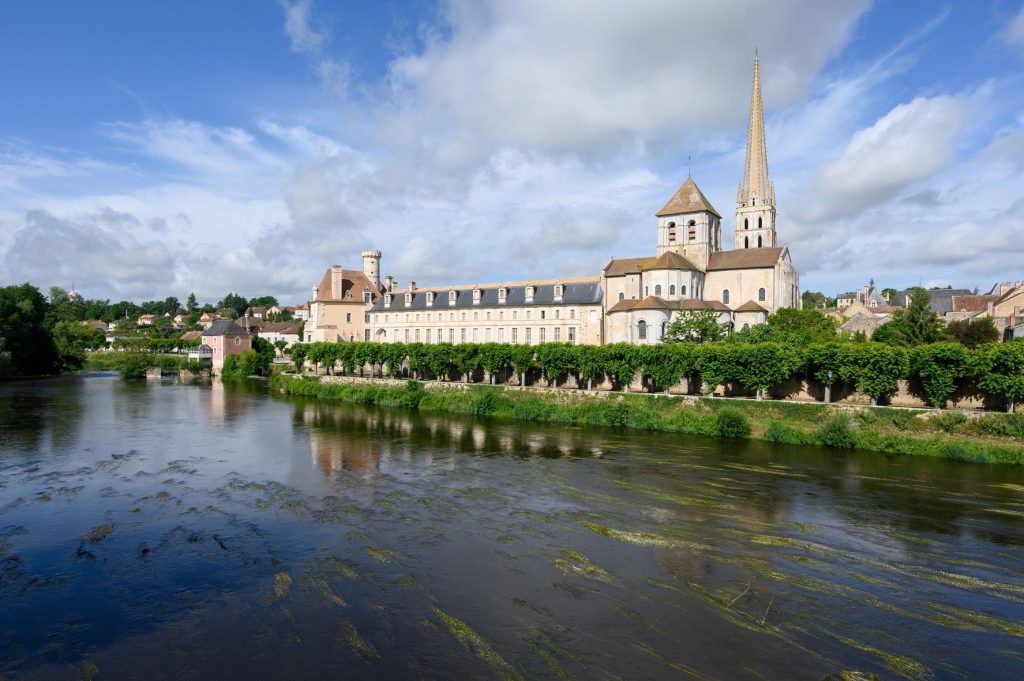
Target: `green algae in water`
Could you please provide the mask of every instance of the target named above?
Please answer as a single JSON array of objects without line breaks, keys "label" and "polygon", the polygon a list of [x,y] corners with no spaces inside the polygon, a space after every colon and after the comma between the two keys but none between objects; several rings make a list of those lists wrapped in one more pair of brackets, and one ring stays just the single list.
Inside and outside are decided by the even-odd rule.
[{"label": "green algae in water", "polygon": [[360,574],[355,570],[342,560],[336,557],[329,557],[328,563],[334,575],[343,578],[358,579]]},{"label": "green algae in water", "polygon": [[313,591],[324,601],[343,607],[348,607],[348,604],[344,597],[337,593],[333,589],[325,579],[319,578],[312,578],[309,583]]},{"label": "green algae in water", "polygon": [[78,674],[80,681],[93,681],[98,675],[100,671],[97,665],[91,662],[87,661],[78,665]]},{"label": "green algae in water", "polygon": [[889,653],[852,639],[833,634],[832,635],[838,640],[852,647],[882,659],[892,672],[902,677],[916,681],[923,681],[933,678],[930,670],[924,665],[912,659]]},{"label": "green algae in water", "polygon": [[274,593],[274,600],[279,600],[288,595],[293,582],[292,577],[287,572],[281,571],[275,574],[274,579],[274,585],[273,589]]},{"label": "green algae in water", "polygon": [[514,680],[520,681],[524,678],[503,658],[495,651],[488,642],[464,622],[453,616],[437,608],[433,608],[433,612],[446,626],[452,635],[465,647],[485,663],[502,679],[506,681]]},{"label": "green algae in water", "polygon": [[338,635],[339,639],[344,642],[352,653],[364,659],[380,659],[380,656],[373,644],[362,637],[354,625],[350,622],[344,620]]},{"label": "green algae in water", "polygon": [[115,527],[115,524],[111,523],[105,523],[95,527],[85,534],[81,536],[81,542],[87,542],[96,543],[104,540],[111,534]]},{"label": "green algae in water", "polygon": [[579,661],[576,656],[562,649],[543,631],[539,629],[535,629],[531,636],[521,636],[521,638],[548,666],[559,679],[569,679],[570,677],[563,667],[558,657],[564,658],[574,663]]},{"label": "green algae in water", "polygon": [[633,532],[613,529],[580,519],[578,522],[586,528],[603,536],[630,544],[641,546],[650,546],[670,548],[677,547],[703,551],[714,551],[713,546],[671,538],[661,536],[646,532]]},{"label": "green algae in water", "polygon": [[402,557],[399,553],[391,549],[383,547],[365,547],[364,552],[372,558],[378,561],[385,563],[391,562],[392,560]]},{"label": "green algae in water", "polygon": [[554,565],[560,569],[564,574],[573,574],[608,583],[614,583],[615,581],[604,569],[593,563],[584,555],[571,549],[563,549],[559,551],[564,558],[554,560]]}]

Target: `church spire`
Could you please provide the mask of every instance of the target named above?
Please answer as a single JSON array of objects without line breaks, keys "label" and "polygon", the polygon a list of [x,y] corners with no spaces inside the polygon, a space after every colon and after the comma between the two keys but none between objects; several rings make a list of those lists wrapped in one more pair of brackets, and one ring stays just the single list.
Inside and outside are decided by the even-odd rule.
[{"label": "church spire", "polygon": [[775,205],[774,189],[769,177],[765,140],[764,121],[758,54],[755,48],[752,91],[750,107],[744,174],[737,193],[737,204],[744,206],[760,204]]}]

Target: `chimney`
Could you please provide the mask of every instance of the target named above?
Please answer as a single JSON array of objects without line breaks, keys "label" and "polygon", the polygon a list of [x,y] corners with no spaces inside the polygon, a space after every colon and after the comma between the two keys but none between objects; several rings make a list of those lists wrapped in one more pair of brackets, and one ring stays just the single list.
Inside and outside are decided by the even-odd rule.
[{"label": "chimney", "polygon": [[416,288],[416,282],[414,281],[410,281],[409,286],[409,291],[414,291]]},{"label": "chimney", "polygon": [[380,285],[380,269],[381,251],[377,250],[362,250],[363,266],[363,273],[372,283],[374,288],[378,289]]},{"label": "chimney", "polygon": [[385,289],[389,292],[393,290],[394,282],[392,275],[387,275],[385,281]]}]

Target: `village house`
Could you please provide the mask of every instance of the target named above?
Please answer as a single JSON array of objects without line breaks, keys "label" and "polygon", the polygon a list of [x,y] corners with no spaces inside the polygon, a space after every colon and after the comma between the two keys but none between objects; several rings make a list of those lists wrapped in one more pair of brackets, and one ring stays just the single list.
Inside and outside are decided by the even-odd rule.
[{"label": "village house", "polygon": [[368,310],[381,298],[385,290],[380,281],[380,268],[381,252],[377,250],[368,250],[362,252],[363,262],[363,271],[349,270],[337,265],[330,267],[313,290],[314,298],[309,304],[310,313],[304,329],[305,342],[365,341],[370,339]]},{"label": "village house", "polygon": [[137,318],[137,326],[152,326],[157,318],[157,315],[153,314],[144,314]]},{"label": "village house", "polygon": [[230,320],[218,319],[202,332],[203,344],[195,351],[190,351],[189,356],[204,354],[208,353],[213,369],[217,370],[222,368],[228,355],[240,354],[251,349],[251,337],[249,333]]},{"label": "village house", "polygon": [[300,342],[301,338],[300,333],[300,328],[298,324],[287,322],[271,322],[260,325],[255,334],[260,338],[274,345],[279,341],[284,341],[286,348],[290,348],[293,344]]}]

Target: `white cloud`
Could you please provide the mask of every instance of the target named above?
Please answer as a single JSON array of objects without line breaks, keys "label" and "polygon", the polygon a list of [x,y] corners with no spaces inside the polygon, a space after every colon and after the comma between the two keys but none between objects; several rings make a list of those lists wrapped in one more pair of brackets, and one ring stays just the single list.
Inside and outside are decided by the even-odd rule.
[{"label": "white cloud", "polygon": [[1018,13],[1011,21],[1004,34],[1005,40],[1011,43],[1018,44],[1024,44],[1024,7]]},{"label": "white cloud", "polygon": [[335,60],[325,55],[325,49],[329,39],[326,29],[319,26],[314,26],[315,22],[312,15],[312,0],[298,0],[291,2],[279,0],[285,16],[285,33],[289,39],[292,50],[308,58],[315,73],[329,90],[338,95],[344,95],[348,87],[350,75],[350,67],[346,62]]}]

